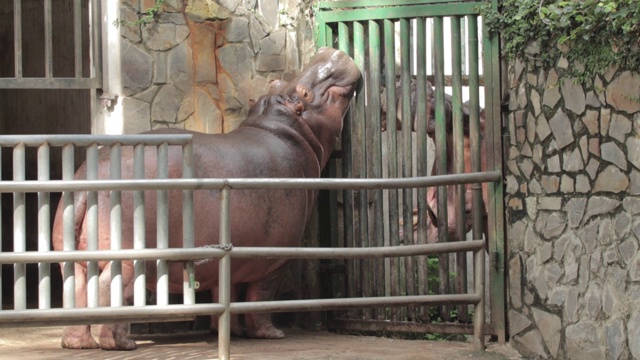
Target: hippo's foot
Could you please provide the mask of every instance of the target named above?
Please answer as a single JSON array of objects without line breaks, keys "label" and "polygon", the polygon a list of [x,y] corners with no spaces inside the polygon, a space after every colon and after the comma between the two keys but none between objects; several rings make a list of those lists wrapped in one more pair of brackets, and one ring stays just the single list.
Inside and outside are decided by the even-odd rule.
[{"label": "hippo's foot", "polygon": [[133,350],[137,348],[136,342],[132,340],[127,337],[125,327],[123,324],[116,324],[112,325],[103,325],[100,334],[100,348],[104,350],[125,350],[123,351]]},{"label": "hippo's foot", "polygon": [[84,325],[82,326],[71,326],[64,328],[61,343],[62,348],[73,349],[99,349],[100,345],[95,341],[91,335],[89,325]]},{"label": "hippo's foot", "polygon": [[285,337],[284,333],[271,324],[267,324],[259,328],[251,330],[247,329],[247,336],[251,338],[270,339],[280,339]]},{"label": "hippo's foot", "polygon": [[247,328],[247,337],[251,338],[272,339],[280,339],[285,337],[284,333],[280,330],[276,328],[273,324],[271,320],[271,314],[263,314],[246,314],[245,317]]}]

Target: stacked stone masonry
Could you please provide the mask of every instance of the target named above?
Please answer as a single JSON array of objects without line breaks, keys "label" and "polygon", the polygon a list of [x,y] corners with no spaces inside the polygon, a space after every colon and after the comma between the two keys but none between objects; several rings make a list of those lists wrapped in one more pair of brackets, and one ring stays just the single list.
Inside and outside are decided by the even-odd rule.
[{"label": "stacked stone masonry", "polygon": [[573,65],[562,57],[553,68],[542,68],[539,64],[516,61],[509,66],[509,110],[505,130],[508,134],[506,167],[506,188],[509,288],[508,320],[511,344],[527,357],[546,359],[612,360],[640,359],[640,218],[640,81],[640,75],[613,67],[584,84],[566,75]]},{"label": "stacked stone masonry", "polygon": [[155,5],[155,0],[122,0],[120,4],[122,68],[124,97],[122,101],[125,133],[137,133],[155,128],[173,127],[209,133],[227,132],[235,128],[245,118],[251,102],[266,92],[272,79],[289,79],[313,53],[313,34],[308,17],[303,16],[310,6],[309,0],[164,0],[157,17],[146,24],[136,25],[139,14]]}]

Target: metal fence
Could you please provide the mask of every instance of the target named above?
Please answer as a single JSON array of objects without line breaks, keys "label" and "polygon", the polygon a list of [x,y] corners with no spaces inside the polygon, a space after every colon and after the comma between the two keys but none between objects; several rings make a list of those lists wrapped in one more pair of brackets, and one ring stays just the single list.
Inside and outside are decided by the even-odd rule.
[{"label": "metal fence", "polygon": [[[13,147],[13,181],[0,181],[0,193],[13,193],[14,225],[14,251],[0,253],[0,264],[12,264],[14,268],[14,308],[0,311],[0,326],[61,325],[177,319],[199,315],[220,315],[218,351],[220,359],[229,359],[230,314],[260,312],[309,311],[379,307],[466,304],[474,305],[474,337],[479,347],[484,345],[484,282],[485,246],[483,240],[449,243],[361,248],[293,248],[233,247],[231,243],[229,202],[234,190],[249,189],[396,189],[500,181],[500,172],[493,172],[387,179],[192,179],[190,135],[180,136],[137,135],[125,136],[0,136],[0,147]],[[398,257],[471,251],[475,254],[475,290],[469,294],[391,296],[236,303],[230,303],[231,258],[344,259]],[[158,230],[158,248],[144,249],[144,241],[133,249],[119,249],[117,236],[123,219],[118,215],[121,191],[133,191],[135,196],[149,190],[158,192],[158,225],[167,206],[166,193],[175,190],[183,191],[183,228],[184,248],[167,248],[167,239],[161,239],[163,232]],[[146,261],[158,260],[157,305],[145,305],[145,285],[135,287],[134,306],[122,306],[122,284],[117,281],[118,273],[112,271],[112,295],[110,307],[99,306],[97,299],[98,283],[98,261],[122,262],[129,260],[142,264]],[[97,191],[109,191],[111,195],[111,213],[112,249],[99,251],[95,243],[86,250],[76,252],[74,244],[73,192],[88,192],[87,214],[90,234],[97,230]],[[220,214],[211,214],[220,217],[220,248],[193,248],[193,192],[197,190],[220,190]],[[195,259],[219,259],[219,303],[195,304],[193,284],[188,280],[193,272]],[[120,179],[119,161],[122,146],[134,146],[134,168],[144,170],[144,146],[157,146],[158,179]],[[50,251],[50,205],[48,194],[61,191],[64,213],[65,243],[64,251]],[[183,305],[169,305],[166,300],[167,292],[166,261],[187,261]],[[26,193],[38,193],[38,251],[26,251],[25,238],[27,223],[24,198]],[[90,262],[87,280],[88,308],[74,308],[74,262]],[[28,309],[26,305],[26,280],[24,268],[27,263],[39,263],[39,309]],[[63,262],[63,309],[51,307],[50,269],[49,263]],[[168,179],[165,163],[169,145],[182,145],[184,167],[182,179]],[[53,146],[61,146],[63,150],[63,180],[48,180],[48,149]],[[87,146],[87,180],[73,180],[73,150],[74,146]],[[25,180],[25,147],[38,147],[38,180]],[[97,179],[98,146],[110,146],[111,179]],[[136,278],[145,276],[143,266],[136,268]],[[134,217],[134,224],[144,222],[144,215]],[[133,203],[144,208],[144,196]]]}]

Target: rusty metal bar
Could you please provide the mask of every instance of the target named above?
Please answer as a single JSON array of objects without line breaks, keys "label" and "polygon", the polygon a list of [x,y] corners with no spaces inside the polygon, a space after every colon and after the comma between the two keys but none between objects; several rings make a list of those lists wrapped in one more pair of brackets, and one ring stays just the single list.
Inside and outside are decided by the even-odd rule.
[{"label": "rusty metal bar", "polygon": [[[122,247],[122,199],[121,192],[113,189],[110,193],[110,250],[120,250]],[[112,261],[111,266],[110,303],[111,307],[119,307],[123,305],[123,292],[122,269],[122,263],[119,261]],[[122,178],[121,160],[122,156],[121,144],[113,144],[110,149],[110,177],[113,181]]]},{"label": "rusty metal bar", "polygon": [[474,281],[475,293],[479,298],[479,302],[475,305],[474,312],[474,337],[478,347],[484,350],[485,307],[485,249],[480,249],[475,251],[474,256],[474,273],[475,277]]},{"label": "rusty metal bar", "polygon": [[14,18],[14,60],[15,78],[20,80],[23,76],[22,51],[22,7],[21,0],[13,0]]},{"label": "rusty metal bar", "polygon": [[[416,18],[416,57],[417,63],[416,86],[416,98],[419,99],[416,103],[416,118],[415,123],[417,176],[428,176],[427,135],[428,107],[428,102],[422,99],[427,99],[426,92],[427,83],[426,78],[426,69],[427,65],[426,56],[426,18]],[[427,244],[427,205],[426,201],[427,193],[425,188],[420,188],[417,190],[418,196],[418,224],[416,244]],[[422,256],[415,259],[417,270],[417,292],[421,294],[428,294],[428,274],[427,257]],[[418,309],[420,321],[428,321],[429,316],[428,309],[423,307]]]},{"label": "rusty metal bar", "polygon": [[[506,290],[505,273],[506,263],[504,229],[503,188],[501,183],[493,183],[488,185],[488,224],[490,264],[489,269],[491,299],[491,324],[498,334],[498,340],[501,344],[506,342]],[[486,154],[487,170],[502,170],[502,149],[500,104],[501,99],[500,62],[495,60],[500,58],[499,39],[498,35],[489,31],[488,26],[483,26],[483,57],[485,78],[488,79],[485,89],[485,122]],[[497,0],[491,0],[492,8],[497,10],[499,5]]]},{"label": "rusty metal bar", "polygon": [[[413,119],[411,109],[411,64],[410,19],[400,19],[400,27],[401,73],[401,95],[402,102],[401,106],[402,140],[402,177],[413,177],[412,156],[412,125]],[[402,189],[402,207],[404,226],[404,237],[402,240],[404,244],[414,244],[413,227],[413,189]],[[401,275],[404,281],[401,282],[401,294],[413,295],[415,287],[414,268],[414,263],[412,258],[408,258],[404,260],[404,274]],[[415,318],[415,309],[408,309],[407,317]]]},{"label": "rusty metal bar", "polygon": [[[145,195],[143,190],[135,190],[133,196],[133,245],[134,249],[142,249],[146,247],[145,201]],[[141,260],[134,260],[133,264],[134,270],[134,306],[142,306],[146,304],[146,284],[145,261]],[[134,147],[134,178],[139,179],[145,179],[145,148],[144,144],[139,144]]]},{"label": "rusty metal bar", "polygon": [[[376,91],[369,91],[370,96],[367,106],[369,110],[367,126],[368,133],[367,138],[368,153],[370,157],[368,160],[369,178],[382,178],[382,136],[380,111],[381,105],[380,92],[382,71],[381,66],[381,58],[380,23],[371,20],[368,24],[369,50],[369,88]],[[369,191],[369,202],[373,202],[372,216],[369,240],[369,246],[384,246],[383,192],[381,188]],[[384,282],[381,282],[384,277],[384,262],[379,260],[372,260],[370,264],[370,281],[372,290],[371,294],[377,296],[385,295]],[[376,311],[374,316],[380,319],[384,319],[384,309]]]},{"label": "rusty metal bar", "polygon": [[[21,192],[17,192],[13,194],[13,218],[14,222],[13,227],[13,252],[26,252],[26,202],[25,193]],[[24,264],[14,264],[14,309],[19,310],[26,309],[27,299],[26,268]],[[25,181],[25,146],[19,143],[13,150],[13,181]]]},{"label": "rusty metal bar", "polygon": [[[355,108],[355,99],[352,99],[349,109],[344,119],[342,137],[342,176],[348,178],[354,178],[353,155],[353,145],[354,129],[355,125],[353,108]],[[354,247],[354,229],[353,225],[354,213],[354,190],[347,189],[342,191],[343,197],[343,205],[344,243],[346,247]],[[354,274],[357,274],[356,264],[356,260],[347,260],[345,263],[345,292],[348,297],[356,297]],[[338,25],[338,30],[339,48],[347,54],[352,55],[348,24],[341,21]]]},{"label": "rusty metal bar", "polygon": [[[230,309],[231,287],[231,260],[230,253],[226,252],[219,260],[219,283],[218,287],[220,304],[224,306],[224,311],[220,314],[218,326],[218,347],[219,359],[226,360],[230,359],[230,334],[231,314]],[[220,193],[220,210],[219,243],[220,246],[228,246],[231,244],[230,231],[230,189],[226,186]]]},{"label": "rusty metal bar", "polygon": [[[63,191],[62,195],[63,211],[63,250],[72,252],[75,248],[75,220],[74,197],[73,188],[67,191]],[[66,261],[63,265],[63,308],[74,308],[76,303],[75,296],[75,262]],[[73,182],[74,174],[74,144],[65,144],[62,149],[62,179]]]},{"label": "rusty metal bar", "polygon": [[[50,202],[50,194],[47,192],[38,192],[38,252],[46,252],[50,251],[51,237],[51,230],[50,217],[51,213]],[[38,289],[39,299],[39,309],[47,309],[51,307],[51,265],[48,263],[38,263],[39,283]],[[38,149],[38,181],[48,181],[50,178],[50,150],[48,144],[42,144]]]},{"label": "rusty metal bar", "polygon": [[[169,217],[168,194],[167,190],[159,190],[157,193],[157,221],[156,225],[157,231],[157,248],[162,249],[169,248]],[[169,282],[168,265],[166,260],[157,260],[156,264],[157,268],[157,278],[156,293],[157,305],[163,306],[169,304]],[[168,163],[168,143],[163,143],[157,149],[157,179],[163,179],[169,178]]]},{"label": "rusty metal bar", "polygon": [[[396,77],[395,48],[395,23],[391,20],[384,20],[385,67],[386,83],[385,85],[387,98],[386,97],[387,110],[386,115],[388,166],[388,177],[393,178],[398,178],[397,138],[396,117],[396,86],[395,81]],[[392,189],[388,190],[389,232],[389,245],[397,245],[400,243],[399,236],[398,190]],[[390,279],[390,295],[395,296],[399,295],[399,259],[390,259],[390,268],[392,269]],[[392,320],[397,321],[399,314],[398,308],[392,308]]]},{"label": "rusty metal bar", "polygon": [[[451,47],[452,61],[453,59],[452,74],[453,81],[452,88],[452,105],[453,161],[454,173],[465,173],[465,153],[464,149],[465,145],[462,100],[462,44],[461,21],[460,17],[455,16],[450,19],[451,23],[451,32],[452,42]],[[466,215],[466,200],[465,195],[466,189],[466,185],[455,185],[454,190],[455,214],[456,222],[455,237],[454,241],[465,241],[466,237],[467,222]],[[466,273],[467,267],[466,254],[456,254],[456,270],[454,282],[455,293],[461,293],[466,292],[467,286],[467,277]],[[467,306],[460,306],[458,309],[458,320],[466,323],[468,316],[468,310]]]},{"label": "rusty metal bar", "polygon": [[[354,120],[352,124],[353,158],[353,175],[359,178],[367,178],[366,114],[365,103],[365,82],[362,77],[357,85],[355,107],[353,108]],[[354,191],[354,225],[353,230],[354,246],[361,247],[365,245],[363,240],[368,239],[368,205],[367,192],[363,190]],[[353,22],[353,41],[354,53],[353,58],[362,73],[366,74],[365,61],[365,46],[364,25],[359,22]],[[363,269],[367,269],[368,261],[365,260],[356,261],[356,274],[360,274],[361,281],[355,283],[355,291],[358,296],[362,296],[369,293],[370,285],[368,279],[369,273]],[[370,311],[364,311],[363,314],[367,319],[370,315]]]},{"label": "rusty metal bar", "polygon": [[[87,194],[87,250],[98,250],[98,195],[97,191],[89,191]],[[97,262],[87,262],[87,307],[99,307],[99,274]],[[87,180],[98,180],[98,168],[99,164],[98,155],[98,146],[92,143],[87,149],[87,157],[86,164]]]},{"label": "rusty metal bar", "polygon": [[75,73],[75,78],[81,78],[83,73],[82,52],[83,51],[82,44],[82,9],[81,0],[74,0],[74,51]]}]

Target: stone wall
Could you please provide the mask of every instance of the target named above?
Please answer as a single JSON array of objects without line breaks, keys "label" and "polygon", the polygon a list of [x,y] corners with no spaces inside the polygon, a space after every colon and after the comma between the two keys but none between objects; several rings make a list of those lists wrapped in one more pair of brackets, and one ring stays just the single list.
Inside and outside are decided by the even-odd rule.
[{"label": "stone wall", "polygon": [[581,65],[561,58],[554,68],[547,69],[517,61],[509,67],[510,94],[506,167],[506,190],[509,285],[508,319],[511,342],[522,354],[538,358],[571,359],[640,359],[640,232],[640,187],[640,75],[612,68],[583,85],[565,75],[572,67]]},{"label": "stone wall", "polygon": [[314,52],[313,33],[308,16],[302,16],[309,10],[310,0],[164,0],[159,16],[147,24],[135,25],[139,12],[154,6],[156,0],[121,0],[121,35],[124,133],[137,133],[159,127],[174,127],[210,133],[227,132],[235,128],[246,116],[250,102],[266,92],[271,80],[291,77]]}]

